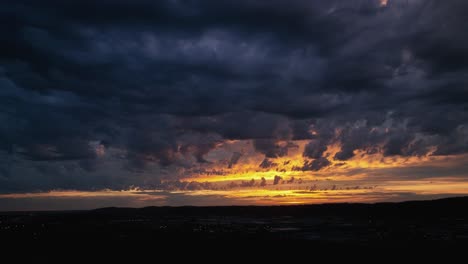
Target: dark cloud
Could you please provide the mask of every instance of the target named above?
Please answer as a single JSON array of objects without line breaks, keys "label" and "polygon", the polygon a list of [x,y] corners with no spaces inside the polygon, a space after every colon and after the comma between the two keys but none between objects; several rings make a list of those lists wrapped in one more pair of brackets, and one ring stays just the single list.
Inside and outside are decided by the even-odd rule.
[{"label": "dark cloud", "polygon": [[273,185],[277,185],[282,181],[282,177],[281,177],[277,175],[275,175],[273,183]]},{"label": "dark cloud", "polygon": [[[174,171],[208,163],[206,155],[224,140],[253,140],[254,149],[266,157],[262,167],[271,167],[275,158],[286,156],[293,140],[310,140],[302,154],[311,161],[303,167],[308,170],[318,170],[329,165],[329,159],[346,160],[353,157],[356,149],[371,153],[381,152],[386,156],[400,155],[409,156],[462,154],[467,152],[468,96],[467,84],[468,38],[465,33],[467,1],[461,0],[445,1],[427,0],[389,0],[387,6],[381,6],[378,0],[285,1],[139,1],[135,3],[127,1],[25,1],[5,1],[0,14],[0,132],[0,151],[20,167],[31,168],[37,163],[46,163],[53,167],[75,164],[78,171],[94,172],[105,165],[107,159],[118,159],[112,166],[112,174],[143,173],[155,166],[161,167],[153,177],[157,179],[172,175]],[[62,181],[38,175],[39,180],[7,183],[10,189],[61,188],[93,188],[113,182],[105,176],[90,178],[80,183],[70,179]],[[341,150],[333,157],[322,157],[329,144],[341,144]],[[115,176],[116,186],[136,183],[128,176]],[[66,175],[61,171],[41,168],[40,174]],[[9,175],[10,168],[1,165],[0,175]],[[232,156],[227,167],[232,167],[241,157]]]},{"label": "dark cloud", "polygon": [[268,158],[274,158],[279,157],[286,156],[288,152],[288,150],[287,146],[282,146],[277,143],[274,139],[257,139],[255,140],[254,141],[254,146],[255,150],[263,154]]},{"label": "dark cloud", "polygon": [[267,185],[266,179],[263,177],[261,179],[260,186],[263,187]]},{"label": "dark cloud", "polygon": [[259,165],[260,168],[266,169],[277,166],[278,164],[267,158],[265,158]]},{"label": "dark cloud", "polygon": [[321,157],[320,158],[314,159],[315,160],[305,162],[304,166],[301,168],[300,169],[304,171],[318,171],[322,169],[323,168],[327,167],[332,164],[331,163],[327,158]]},{"label": "dark cloud", "polygon": [[228,168],[232,168],[239,160],[241,158],[242,154],[238,152],[234,152],[232,155],[228,165]]},{"label": "dark cloud", "polygon": [[304,156],[309,158],[316,159],[320,158],[327,149],[327,142],[322,141],[318,140],[311,140],[305,147],[304,152]]}]

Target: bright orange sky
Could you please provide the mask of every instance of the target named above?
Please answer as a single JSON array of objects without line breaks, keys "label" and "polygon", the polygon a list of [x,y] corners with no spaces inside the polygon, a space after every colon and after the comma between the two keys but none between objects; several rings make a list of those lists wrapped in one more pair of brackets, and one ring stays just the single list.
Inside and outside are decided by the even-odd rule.
[{"label": "bright orange sky", "polygon": [[[167,205],[277,205],[317,203],[399,201],[413,199],[424,199],[468,194],[468,182],[464,177],[466,155],[440,156],[403,157],[399,156],[383,157],[381,153],[369,154],[357,151],[354,157],[346,161],[337,161],[333,157],[340,149],[339,145],[328,146],[324,156],[330,159],[331,165],[317,171],[304,171],[299,169],[307,159],[302,154],[307,141],[295,141],[288,150],[288,155],[269,159],[272,165],[268,168],[259,167],[265,158],[254,150],[250,141],[227,141],[220,144],[206,156],[206,162],[197,167],[181,171],[179,181],[165,180],[159,189],[151,189],[138,187],[122,190],[100,190],[92,191],[54,190],[46,192],[0,194],[0,200],[8,200],[22,208],[37,208],[42,209],[61,208],[61,204],[72,204],[78,209],[91,206],[98,207],[109,205],[134,206]],[[241,153],[238,161],[229,168],[229,154],[233,152]],[[16,208],[7,206],[5,209],[11,210]]]}]

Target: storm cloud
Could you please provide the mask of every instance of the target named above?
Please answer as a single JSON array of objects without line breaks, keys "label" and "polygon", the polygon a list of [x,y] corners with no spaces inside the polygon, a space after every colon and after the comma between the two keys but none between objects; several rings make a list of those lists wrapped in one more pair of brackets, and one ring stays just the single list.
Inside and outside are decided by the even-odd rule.
[{"label": "storm cloud", "polygon": [[[44,1],[5,1],[0,13],[0,147],[2,161],[0,165],[0,192],[45,190],[65,188],[75,189],[118,188],[156,184],[165,177],[175,178],[186,170],[210,162],[205,156],[225,141],[251,140],[255,150],[264,157],[261,168],[273,166],[275,158],[287,156],[295,140],[309,140],[302,156],[308,159],[302,170],[317,171],[330,166],[330,159],[345,161],[354,157],[357,150],[391,156],[455,155],[468,153],[468,37],[466,33],[468,2],[464,0],[441,1],[433,0],[389,0],[384,6],[378,0],[318,1],[301,0],[281,1],[229,0],[197,1]],[[234,151],[227,158],[228,168],[235,167],[244,154]],[[332,157],[324,155],[328,145],[338,144],[341,149]]]}]

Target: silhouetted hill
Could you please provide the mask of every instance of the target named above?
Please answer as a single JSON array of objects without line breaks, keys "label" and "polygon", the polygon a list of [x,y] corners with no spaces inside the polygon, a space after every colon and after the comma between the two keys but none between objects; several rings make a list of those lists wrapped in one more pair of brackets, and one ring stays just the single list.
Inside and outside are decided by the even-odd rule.
[{"label": "silhouetted hill", "polygon": [[284,206],[258,206],[176,207],[114,208],[103,208],[89,211],[0,213],[0,241],[18,240],[25,241],[78,240],[109,241],[147,241],[160,242],[169,239],[178,239],[182,241],[207,240],[275,241],[279,240],[298,241],[307,241],[319,245],[338,244],[345,245],[350,243],[374,246],[404,246],[415,242],[442,245],[458,245],[468,242],[468,197],[461,197],[427,201],[416,201],[397,203],[357,204],[352,203]]},{"label": "silhouetted hill", "polygon": [[468,211],[459,209],[468,205],[468,197],[455,197],[426,201],[412,201],[393,203],[377,203],[373,204],[353,203],[336,203],[305,205],[255,206],[209,206],[205,207],[187,206],[174,207],[166,206],[161,207],[127,208],[112,207],[96,209],[88,212],[93,214],[104,215],[102,214],[115,215],[135,214],[152,215],[214,215],[218,214],[223,215],[250,216],[276,216],[280,215],[301,216],[328,214],[338,215],[348,213],[359,214],[374,213],[380,215],[391,215],[396,212],[403,213],[408,216],[435,215],[442,215],[446,214],[457,215],[466,215]]}]

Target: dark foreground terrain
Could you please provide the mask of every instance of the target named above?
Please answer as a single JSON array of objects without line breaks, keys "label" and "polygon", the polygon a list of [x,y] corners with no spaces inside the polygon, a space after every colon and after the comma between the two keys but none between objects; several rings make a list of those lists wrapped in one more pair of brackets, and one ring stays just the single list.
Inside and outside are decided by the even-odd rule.
[{"label": "dark foreground terrain", "polygon": [[384,245],[401,246],[424,243],[450,246],[468,243],[468,197],[432,201],[371,204],[335,204],[292,206],[254,207],[150,207],[138,209],[126,208],[106,208],[88,211],[38,212],[8,212],[0,213],[0,242],[23,241],[142,241],[159,242],[173,240],[179,241],[216,240],[255,241],[307,241],[318,244]]}]

